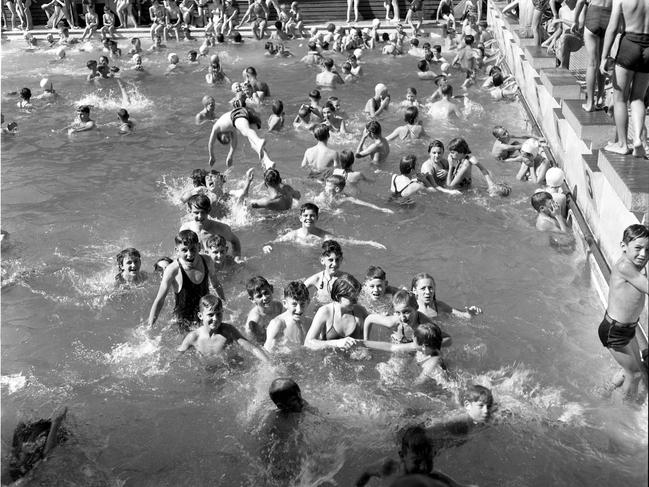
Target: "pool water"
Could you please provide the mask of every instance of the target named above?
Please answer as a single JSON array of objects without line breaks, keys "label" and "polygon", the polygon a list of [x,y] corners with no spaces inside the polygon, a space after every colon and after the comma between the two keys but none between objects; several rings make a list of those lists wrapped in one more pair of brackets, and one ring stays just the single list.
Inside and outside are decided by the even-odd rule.
[{"label": "pool water", "polygon": [[[396,432],[407,425],[447,416],[460,408],[453,392],[410,385],[417,368],[381,354],[300,351],[278,357],[273,369],[256,365],[252,357],[215,371],[206,371],[192,352],[178,359],[174,351],[183,338],[168,324],[173,300],[169,297],[158,323],[150,330],[145,323],[158,285],[156,277],[126,293],[114,292],[115,254],[129,245],[142,251],[144,269],[150,272],[157,257],[173,254],[173,238],[186,211],[178,200],[194,168],[206,167],[210,125],[195,126],[193,120],[206,93],[216,97],[218,114],[228,109],[229,87],[205,85],[206,61],[166,76],[166,53],[145,54],[146,76],[135,77],[126,57],[116,63],[131,100],[125,105],[137,125],[135,135],[117,136],[117,110],[123,106],[116,81],[86,82],[86,61],[102,54],[71,49],[63,62],[54,63],[51,51],[23,52],[21,41],[2,45],[2,91],[37,86],[41,77],[48,75],[61,97],[46,106],[42,101],[32,113],[18,112],[13,97],[3,97],[5,119],[18,121],[20,134],[2,139],[2,228],[11,234],[2,244],[2,440],[4,468],[17,421],[50,415],[57,405],[68,404],[72,439],[39,471],[41,485],[173,486],[178,485],[310,486],[351,485],[366,465],[397,453]],[[509,198],[490,198],[480,174],[474,170],[474,189],[462,195],[427,194],[408,207],[389,206],[389,180],[403,154],[414,153],[422,164],[429,140],[392,143],[389,161],[376,172],[364,159],[354,165],[376,181],[361,187],[360,199],[396,210],[392,215],[350,205],[336,211],[322,210],[319,225],[344,237],[382,242],[387,249],[345,245],[343,269],[362,279],[369,265],[383,265],[393,286],[408,285],[414,273],[429,272],[437,278],[437,298],[458,307],[478,305],[485,312],[469,321],[452,318],[441,320],[454,342],[444,355],[459,390],[471,382],[491,387],[497,405],[491,424],[436,458],[436,467],[463,482],[484,486],[647,485],[647,407],[625,405],[604,390],[617,368],[595,334],[602,312],[582,253],[562,254],[549,247],[547,236],[536,232],[529,199],[533,186],[513,180],[517,169],[490,158],[493,125],[502,124],[517,134],[533,131],[519,103],[495,101],[471,88],[464,120],[450,122],[424,113],[425,132],[447,144],[452,137],[465,136],[473,152],[495,176],[513,187]],[[314,85],[316,71],[298,62],[307,46],[297,41],[286,44],[296,58],[266,59],[254,42],[218,49],[227,75],[238,81],[245,66],[253,65],[286,107],[286,126],[279,134],[267,134],[268,149],[282,175],[307,201],[322,189],[299,167],[305,149],[316,142],[310,133],[293,131],[291,120]],[[263,255],[261,246],[299,224],[297,209],[280,215],[238,211],[228,220],[241,239],[245,263],[223,279],[229,320],[241,328],[250,304],[245,294],[245,280],[260,273],[274,283],[278,300],[285,283],[320,271],[319,249],[276,243],[272,255]],[[402,112],[395,109],[410,85],[418,89],[420,100],[432,94],[432,83],[415,77],[416,57],[390,58],[367,52],[362,59],[364,76],[358,83],[335,90],[349,119],[352,135],[331,137],[333,148],[355,149],[364,122],[363,107],[377,81],[387,83],[394,105],[381,121],[385,134],[402,123]],[[296,379],[309,403],[316,408],[281,445],[273,447],[264,418],[273,408],[266,391],[273,378],[286,375]],[[241,139],[226,186],[236,188],[249,167],[257,167],[254,194],[260,193],[261,170],[246,140]],[[70,136],[60,130],[72,121],[79,103],[91,104],[99,130]],[[182,43],[176,50],[183,59],[190,45]],[[218,147],[219,165],[225,160],[225,149]],[[271,108],[258,107],[265,122]],[[460,75],[451,83],[459,90]],[[332,54],[339,66],[343,56]]]}]

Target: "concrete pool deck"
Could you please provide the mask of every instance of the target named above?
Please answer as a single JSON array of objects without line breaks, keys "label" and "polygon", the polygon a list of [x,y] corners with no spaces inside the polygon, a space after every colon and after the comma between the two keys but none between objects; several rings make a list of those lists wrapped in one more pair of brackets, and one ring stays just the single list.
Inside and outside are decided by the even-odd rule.
[{"label": "concrete pool deck", "polygon": [[[517,20],[501,13],[507,2],[490,0],[487,13],[487,20],[499,44],[507,64],[517,81],[528,108],[544,135],[555,159],[566,175],[566,182],[583,218],[587,229],[572,225],[590,247],[597,246],[605,259],[599,263],[592,252],[587,252],[600,298],[605,306],[608,293],[608,269],[619,257],[619,244],[624,228],[635,223],[649,223],[649,160],[615,154],[601,150],[615,135],[614,121],[603,111],[587,113],[581,107],[585,97],[578,80],[584,70],[555,68],[555,58],[544,49],[534,46],[533,40],[526,37]],[[647,332],[647,306],[640,320],[645,339]]]}]

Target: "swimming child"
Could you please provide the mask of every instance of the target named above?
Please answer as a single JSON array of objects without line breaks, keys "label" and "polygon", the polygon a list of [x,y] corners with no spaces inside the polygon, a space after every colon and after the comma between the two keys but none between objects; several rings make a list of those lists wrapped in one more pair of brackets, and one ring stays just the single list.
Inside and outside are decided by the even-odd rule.
[{"label": "swimming child", "polygon": [[[362,338],[364,320],[368,312],[357,302],[362,286],[352,275],[344,272],[334,276],[333,282],[329,281],[331,302],[320,307],[316,313],[306,336],[304,344],[307,348],[316,350],[327,348],[338,348],[348,350],[356,345],[356,340]],[[320,280],[320,294],[327,286],[323,276]],[[331,261],[327,261],[327,265],[334,265],[336,257]],[[342,251],[339,256],[342,260]],[[334,270],[337,274],[337,265]],[[321,273],[324,277],[325,270]],[[315,276],[320,276],[320,272]]]},{"label": "swimming child", "polygon": [[236,263],[233,257],[228,252],[227,240],[222,235],[216,235],[207,239],[205,246],[208,254],[212,259],[216,271],[220,271],[224,270],[228,267],[230,267]]},{"label": "swimming child", "polygon": [[375,210],[390,214],[394,213],[393,210],[381,207],[353,197],[344,193],[346,182],[344,177],[340,175],[330,175],[325,180],[325,186],[323,192],[318,195],[313,199],[318,202],[331,208],[346,202],[352,203],[374,209]]},{"label": "swimming child", "polygon": [[557,167],[550,167],[545,174],[546,186],[534,192],[545,191],[551,194],[554,201],[560,207],[561,213],[567,219],[567,200],[566,196],[563,192],[563,185],[565,178],[563,170]]},{"label": "swimming child", "polygon": [[516,176],[517,180],[528,180],[534,183],[541,183],[545,181],[545,175],[547,171],[551,166],[551,163],[539,149],[539,141],[534,138],[529,138],[521,144],[519,151],[520,155],[512,161],[521,163],[520,169]]},{"label": "swimming child", "polygon": [[298,112],[293,122],[293,126],[296,130],[303,129],[308,130],[312,130],[321,122],[316,117],[316,121],[311,121],[311,116],[312,112],[311,107],[303,103],[298,110]]},{"label": "swimming child", "polygon": [[142,51],[141,45],[141,41],[138,37],[134,37],[130,39],[131,47],[129,50],[129,54],[133,55],[136,54],[140,54]]},{"label": "swimming child", "polygon": [[421,59],[417,64],[417,70],[418,68],[417,74],[418,78],[422,80],[434,80],[438,74],[430,69],[429,63],[425,59]]},{"label": "swimming child", "polygon": [[174,239],[176,255],[176,259],[165,268],[158,292],[150,310],[148,321],[150,328],[156,322],[164,304],[167,293],[172,290],[176,296],[172,321],[182,330],[187,331],[196,323],[200,299],[209,293],[210,283],[219,297],[223,298],[223,291],[210,258],[200,255],[200,242],[197,234],[190,230],[181,230]]},{"label": "swimming child", "polygon": [[146,280],[148,276],[144,271],[141,271],[141,256],[139,251],[134,248],[126,248],[118,253],[116,256],[116,260],[118,269],[118,273],[115,277],[115,282],[116,286],[119,286],[127,284],[138,284]]},{"label": "swimming child", "polygon": [[447,159],[443,157],[444,153],[444,146],[442,142],[438,140],[432,140],[428,147],[429,158],[422,165],[420,175],[424,177],[429,185],[441,192],[452,194],[460,194],[460,190],[449,189],[445,188],[447,180],[449,164]]},{"label": "swimming child", "polygon": [[419,108],[421,105],[417,99],[417,90],[413,87],[408,87],[406,94],[406,99],[401,102],[400,106],[405,108],[410,107],[415,107]]},{"label": "swimming child", "polygon": [[223,236],[231,245],[235,261],[239,261],[241,254],[241,246],[239,238],[233,233],[229,225],[208,218],[211,208],[211,202],[209,197],[203,194],[196,194],[187,200],[188,212],[191,217],[191,221],[184,222],[179,230],[190,230],[198,235],[202,248],[204,248],[206,242],[209,237],[217,235]]},{"label": "swimming child", "polygon": [[52,99],[58,96],[58,93],[54,90],[52,81],[48,78],[43,78],[40,82],[40,86],[43,91],[42,93],[34,97],[34,99]]},{"label": "swimming child", "polygon": [[509,131],[502,126],[499,125],[494,127],[492,133],[496,140],[493,145],[491,153],[494,158],[507,162],[514,160],[519,153],[521,146],[517,139],[525,139],[529,137],[525,136],[515,136],[510,134]]},{"label": "swimming child", "polygon": [[278,131],[283,128],[285,115],[284,114],[284,106],[282,101],[276,98],[271,105],[271,113],[268,119],[268,131]]},{"label": "swimming child", "polygon": [[411,282],[411,291],[417,299],[418,310],[430,318],[434,318],[442,314],[447,314],[464,319],[468,319],[483,312],[478,306],[466,306],[464,311],[459,310],[443,302],[436,299],[436,285],[434,279],[430,274],[424,273],[418,273],[413,278]]},{"label": "swimming child", "polygon": [[339,155],[337,151],[328,146],[328,141],[330,137],[330,129],[328,125],[320,124],[314,128],[313,133],[314,137],[317,141],[316,145],[306,149],[302,160],[301,167],[309,167],[313,175],[310,177],[316,177],[329,174],[331,173],[331,168],[339,166]]},{"label": "swimming child", "polygon": [[256,276],[249,279],[246,284],[246,288],[249,300],[253,303],[253,307],[248,313],[245,326],[245,332],[250,340],[263,345],[266,341],[266,329],[270,321],[277,316],[283,311],[282,303],[278,301],[273,300],[273,287],[263,276]]},{"label": "swimming child", "polygon": [[433,443],[424,428],[420,426],[409,427],[402,433],[401,446],[399,452],[400,461],[389,458],[383,459],[366,469],[361,475],[354,485],[358,487],[362,487],[368,484],[372,477],[376,477],[396,479],[391,485],[402,487],[442,486],[451,487],[465,487],[453,479],[439,471],[434,470],[434,452]]},{"label": "swimming child", "polygon": [[216,105],[215,99],[211,96],[207,95],[202,98],[202,103],[204,108],[196,114],[195,119],[195,124],[200,125],[208,121],[213,121],[217,119],[215,111]]},{"label": "swimming child", "polygon": [[560,207],[554,200],[551,194],[545,191],[541,191],[534,193],[531,197],[531,204],[537,212],[536,225],[537,230],[541,231],[560,232],[565,233],[568,229],[567,224]]},{"label": "swimming child", "polygon": [[608,306],[603,319],[598,329],[598,335],[603,346],[609,349],[613,357],[624,370],[624,382],[622,386],[623,393],[626,398],[635,399],[639,376],[647,387],[647,369],[641,362],[638,340],[636,336],[639,319],[649,292],[646,267],[649,257],[649,228],[640,224],[634,224],[625,229],[621,243],[622,255],[612,267],[609,282]]},{"label": "swimming child", "polygon": [[31,101],[32,93],[30,89],[24,86],[18,93],[20,98],[16,105],[18,108],[25,109],[29,109],[33,108]]},{"label": "swimming child", "polygon": [[387,315],[392,311],[392,297],[399,289],[389,285],[385,271],[379,266],[371,266],[368,268],[362,290],[361,297],[362,304],[369,312]]},{"label": "swimming child", "polygon": [[315,81],[318,86],[329,87],[334,87],[339,84],[344,84],[345,82],[341,76],[334,69],[334,60],[328,57],[323,59],[322,66],[322,72],[317,75]]},{"label": "swimming child", "polygon": [[326,102],[322,110],[323,119],[322,123],[328,126],[331,132],[346,134],[346,127],[344,119],[340,116],[336,115],[334,105],[330,102]]},{"label": "swimming child", "polygon": [[[382,135],[382,129],[380,123],[374,120],[367,122],[360,141],[357,148],[355,156],[357,158],[370,157],[372,163],[379,164],[385,162],[390,152],[389,142]],[[369,138],[371,141],[367,148],[363,149],[364,144]]]},{"label": "swimming child", "polygon": [[264,347],[268,352],[272,352],[281,339],[282,345],[289,345],[293,347],[303,346],[305,336],[305,319],[304,314],[308,305],[310,300],[309,291],[303,282],[299,281],[291,281],[284,289],[284,297],[282,303],[284,311],[269,322],[266,331],[266,339]]},{"label": "swimming child", "polygon": [[169,257],[165,256],[163,256],[156,261],[153,268],[155,273],[156,272],[161,276],[163,275],[164,271],[173,261],[174,260]]},{"label": "swimming child", "polygon": [[94,121],[90,119],[90,105],[82,105],[77,108],[77,118],[71,125],[66,128],[69,134],[91,130],[95,128],[96,126]]},{"label": "swimming child", "polygon": [[133,133],[135,127],[135,123],[129,119],[129,114],[126,109],[122,108],[116,113],[120,121],[119,128],[119,133],[123,135]]},{"label": "swimming child", "polygon": [[359,192],[359,184],[364,181],[367,182],[375,182],[360,171],[355,171],[352,169],[355,159],[353,151],[343,150],[339,154],[340,167],[333,169],[332,175],[342,176],[345,181],[345,186],[344,188],[349,195],[356,196]]},{"label": "swimming child", "polygon": [[388,109],[390,101],[390,97],[386,84],[380,83],[375,86],[375,95],[367,101],[364,111],[371,118],[379,117],[378,116]]},{"label": "swimming child", "polygon": [[396,139],[397,137],[401,140],[409,139],[412,140],[422,138],[427,135],[425,132],[420,120],[418,119],[419,115],[419,109],[415,106],[408,106],[404,113],[404,119],[405,125],[396,128],[393,132],[386,136],[386,140],[389,141]]},{"label": "swimming child", "polygon": [[230,85],[232,83],[231,79],[226,75],[220,62],[220,58],[217,54],[213,54],[210,58],[210,63],[208,67],[208,72],[205,76],[206,81],[208,84],[212,84],[226,82]]},{"label": "swimming child", "polygon": [[462,437],[466,437],[476,426],[483,425],[488,421],[493,408],[493,396],[491,390],[486,387],[475,384],[469,386],[463,394],[464,397],[462,403],[464,408],[464,412],[447,419],[427,425],[426,430],[427,434],[433,437],[436,444],[445,438]]},{"label": "swimming child", "polygon": [[269,358],[264,350],[258,346],[250,342],[231,324],[222,322],[223,307],[222,300],[216,296],[209,294],[200,298],[199,307],[197,314],[201,324],[199,328],[189,332],[177,349],[178,353],[183,353],[191,347],[195,348],[208,363],[213,363],[215,359],[223,358],[226,348],[236,342],[240,347],[264,363],[269,363]]},{"label": "swimming child", "polygon": [[209,216],[216,218],[222,217],[228,211],[224,207],[225,200],[229,198],[230,194],[224,191],[223,186],[226,180],[225,176],[218,171],[213,169],[209,171],[202,169],[194,169],[191,176],[193,185],[191,189],[186,191],[181,195],[180,199],[183,203],[187,203],[190,198],[197,194],[204,194],[210,199],[211,205]]},{"label": "swimming child", "polygon": [[[431,104],[430,111],[433,114],[443,118],[462,118],[462,113],[457,103],[453,99],[453,88],[450,84],[443,83],[438,90],[441,98]],[[433,95],[435,96],[436,91]]]},{"label": "swimming child", "polygon": [[412,196],[421,191],[436,192],[442,188],[431,185],[428,178],[417,173],[416,167],[417,159],[412,153],[402,157],[399,165],[400,174],[393,174],[391,179],[390,190],[392,198],[406,198]]},{"label": "swimming child", "polygon": [[[248,203],[253,208],[262,208],[275,211],[282,211],[289,210],[292,206],[294,200],[300,200],[301,193],[282,181],[279,171],[271,167],[264,172],[264,184],[268,192],[268,196],[249,200]],[[247,198],[250,186],[254,177],[254,172],[252,168],[247,171],[247,179],[241,197],[242,200]]]},{"label": "swimming child", "polygon": [[471,170],[473,166],[477,167],[483,175],[488,187],[489,195],[494,195],[505,196],[509,195],[510,189],[508,186],[502,183],[497,184],[493,182],[490,172],[473,156],[466,141],[462,138],[455,138],[450,141],[448,146],[449,152],[448,160],[449,164],[446,187],[455,189],[466,188],[470,187],[472,182],[471,177]]}]

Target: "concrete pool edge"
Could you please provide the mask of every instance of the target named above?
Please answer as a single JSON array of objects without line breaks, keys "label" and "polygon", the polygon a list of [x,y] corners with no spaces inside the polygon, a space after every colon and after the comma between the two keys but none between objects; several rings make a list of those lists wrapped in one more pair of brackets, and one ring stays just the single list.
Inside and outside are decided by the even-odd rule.
[{"label": "concrete pool edge", "polygon": [[[649,161],[611,154],[600,150],[616,134],[613,122],[602,112],[587,114],[581,110],[580,87],[575,76],[568,70],[554,68],[554,58],[543,50],[530,46],[529,39],[521,39],[512,25],[517,23],[500,12],[507,3],[488,1],[487,19],[509,68],[517,81],[527,110],[545,137],[553,157],[566,174],[566,182],[571,194],[573,219],[578,225],[573,225],[575,232],[583,241],[599,297],[605,307],[608,293],[607,280],[610,266],[619,256],[619,244],[624,229],[631,224],[649,221]],[[646,305],[639,326],[646,344],[648,318]],[[602,259],[596,256],[600,250]],[[593,246],[598,250],[590,251]]]}]

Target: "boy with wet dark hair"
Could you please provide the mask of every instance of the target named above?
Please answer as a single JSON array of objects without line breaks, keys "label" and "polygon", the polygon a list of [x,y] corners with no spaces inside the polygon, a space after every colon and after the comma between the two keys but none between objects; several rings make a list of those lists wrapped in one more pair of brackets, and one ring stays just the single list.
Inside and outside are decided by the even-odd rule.
[{"label": "boy with wet dark hair", "polygon": [[266,342],[266,329],[270,321],[282,312],[282,304],[278,301],[273,300],[273,287],[263,276],[256,276],[249,279],[246,284],[246,288],[249,300],[254,304],[253,308],[249,311],[246,321],[245,328],[246,335],[253,341],[262,345]]},{"label": "boy with wet dark hair", "polygon": [[148,276],[144,271],[141,271],[141,254],[136,248],[126,248],[118,253],[116,256],[116,260],[118,268],[118,272],[115,278],[115,282],[116,286],[128,284],[138,284],[146,280]]},{"label": "boy with wet dark hair", "polygon": [[309,303],[310,298],[308,288],[300,281],[291,281],[284,289],[284,298],[282,302],[285,311],[271,320],[268,325],[266,332],[266,340],[264,347],[267,351],[271,352],[275,347],[279,339],[283,337],[283,343],[298,347],[302,346],[305,337],[304,324],[305,326],[304,314]]},{"label": "boy with wet dark hair", "polygon": [[533,207],[537,212],[536,225],[537,230],[542,231],[559,232],[566,233],[568,228],[566,221],[561,212],[561,208],[554,200],[551,194],[545,191],[541,191],[531,195],[531,203]]},{"label": "boy with wet dark hair", "polygon": [[[372,163],[379,164],[385,162],[390,152],[389,142],[382,135],[382,129],[380,123],[374,120],[367,122],[355,154],[356,158],[370,157]],[[371,142],[365,150],[363,147],[368,138]]]},{"label": "boy with wet dark hair", "polygon": [[[249,200],[248,202],[252,208],[264,208],[269,210],[280,211],[289,210],[292,206],[294,200],[299,200],[301,193],[287,184],[283,183],[279,171],[271,167],[264,172],[264,183],[269,193],[267,197],[258,198]],[[254,172],[252,168],[247,171],[247,179],[241,197],[242,200],[247,198],[250,186],[254,177]]]}]

